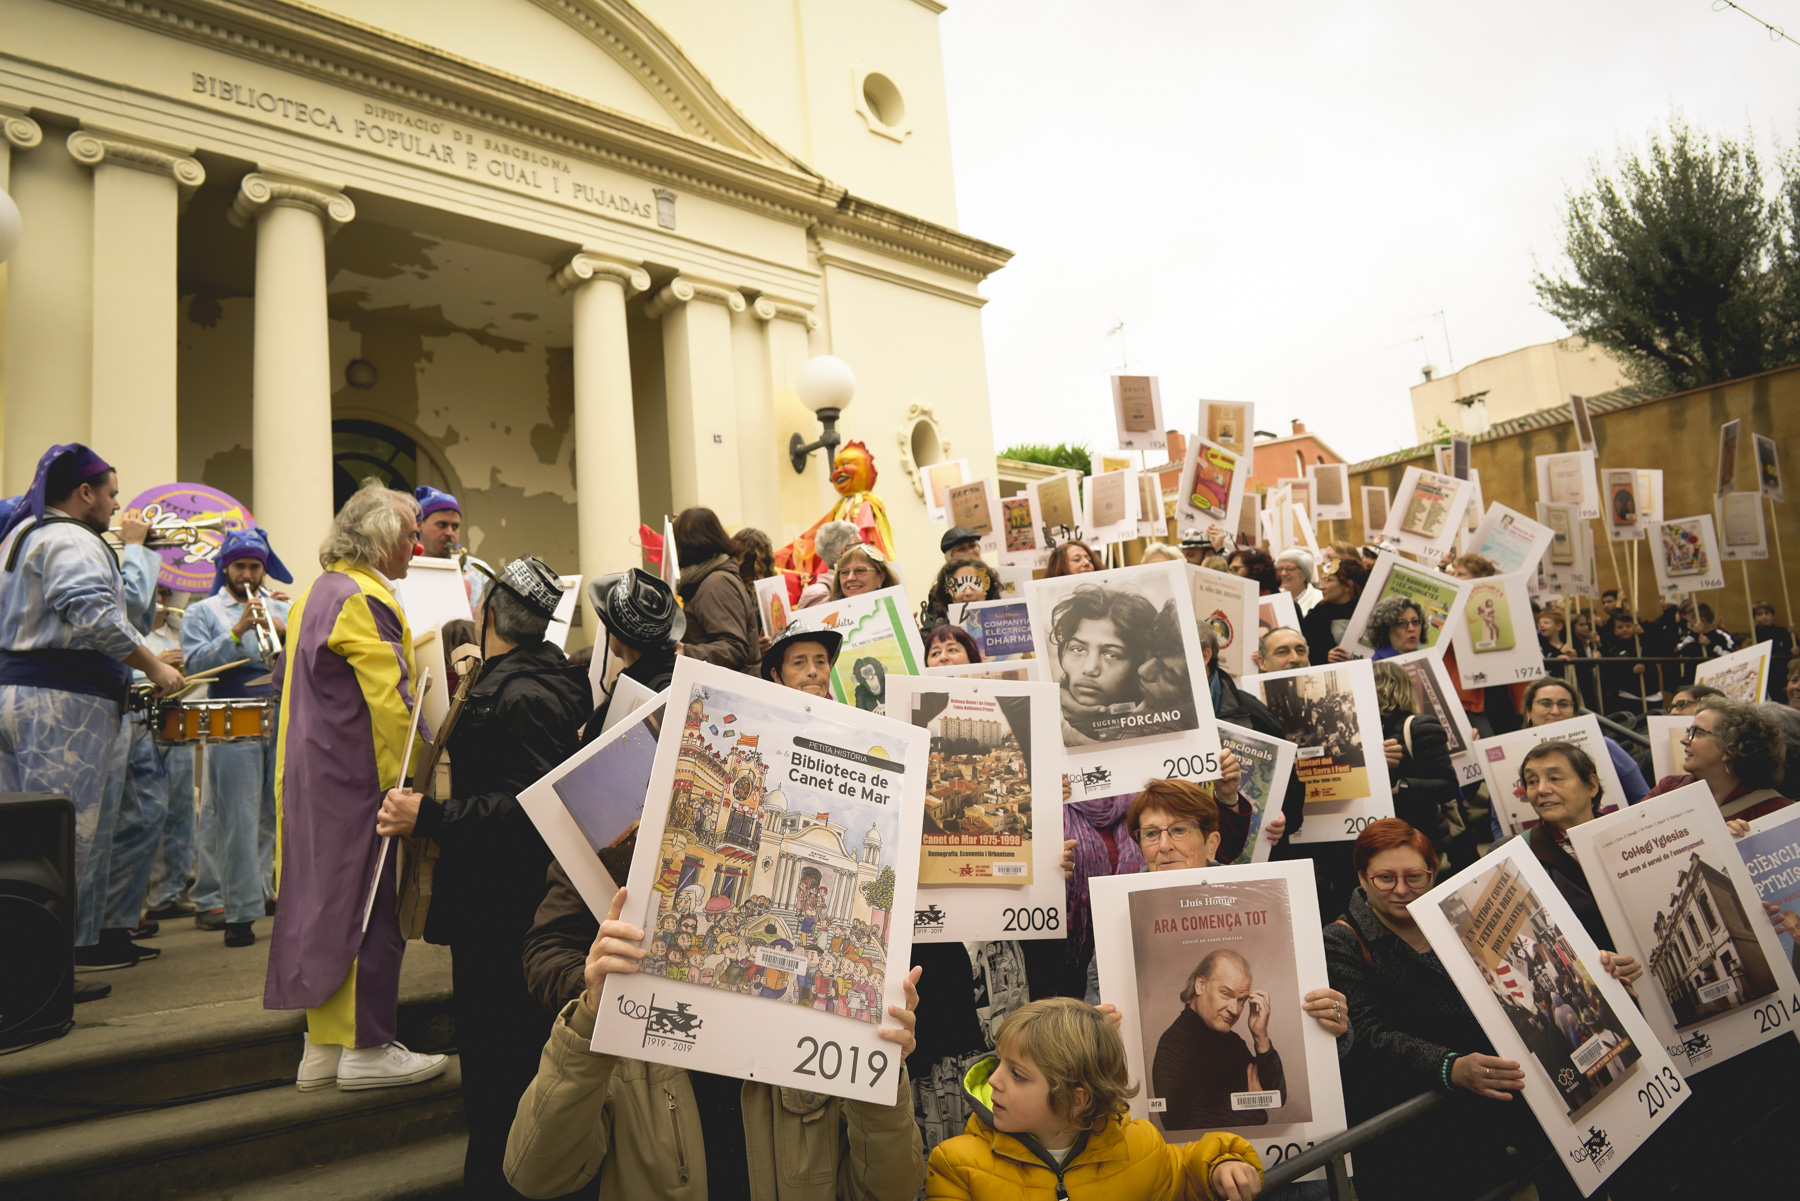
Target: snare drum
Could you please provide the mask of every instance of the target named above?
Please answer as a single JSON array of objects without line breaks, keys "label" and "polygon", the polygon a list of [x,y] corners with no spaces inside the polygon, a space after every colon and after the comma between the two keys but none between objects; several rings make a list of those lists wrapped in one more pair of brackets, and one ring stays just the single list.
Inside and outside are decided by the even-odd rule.
[{"label": "snare drum", "polygon": [[166,744],[187,744],[201,741],[226,742],[265,738],[272,732],[274,722],[273,697],[197,701],[160,706],[157,719],[157,741]]}]

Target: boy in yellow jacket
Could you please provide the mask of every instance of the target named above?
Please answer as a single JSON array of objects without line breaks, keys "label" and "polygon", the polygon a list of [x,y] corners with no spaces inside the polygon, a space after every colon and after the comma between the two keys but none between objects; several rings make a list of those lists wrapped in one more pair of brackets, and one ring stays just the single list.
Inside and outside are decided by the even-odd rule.
[{"label": "boy in yellow jacket", "polygon": [[998,1053],[973,1064],[963,1082],[975,1108],[966,1133],[941,1143],[930,1155],[926,1197],[975,1201],[1191,1201],[1251,1201],[1261,1189],[1261,1164],[1251,1144],[1232,1134],[1212,1133],[1193,1143],[1170,1147],[1151,1121],[1126,1119],[1127,1101],[1138,1089],[1129,1082],[1122,1040],[1103,1012],[1073,999],[1055,998],[1025,1004],[1006,1018],[995,1041]]}]

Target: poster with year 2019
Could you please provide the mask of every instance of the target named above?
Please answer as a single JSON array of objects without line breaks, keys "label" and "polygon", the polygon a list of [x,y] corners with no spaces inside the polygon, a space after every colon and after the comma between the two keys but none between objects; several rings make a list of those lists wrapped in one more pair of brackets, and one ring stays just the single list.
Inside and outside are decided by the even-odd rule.
[{"label": "poster with year 2019", "polygon": [[604,1053],[891,1106],[901,1061],[897,1047],[877,1032],[899,1028],[886,1009],[904,1003],[917,875],[930,736],[913,726],[685,657],[677,661],[620,918],[645,929],[647,954],[636,973],[607,975],[591,1047]]}]

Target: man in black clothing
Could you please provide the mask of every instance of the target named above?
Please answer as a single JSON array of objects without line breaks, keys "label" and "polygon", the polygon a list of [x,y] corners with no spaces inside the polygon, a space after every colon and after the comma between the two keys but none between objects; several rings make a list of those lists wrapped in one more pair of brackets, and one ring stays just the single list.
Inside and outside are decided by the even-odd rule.
[{"label": "man in black clothing", "polygon": [[[1167,1133],[1268,1124],[1271,1109],[1278,1110],[1288,1101],[1282,1063],[1268,1035],[1269,995],[1255,989],[1250,964],[1236,951],[1221,949],[1209,953],[1192,972],[1180,996],[1185,1007],[1160,1038],[1153,1064],[1153,1096],[1167,1102],[1158,1119]],[[1234,1094],[1276,1093],[1272,1106],[1234,1109]],[[1233,1028],[1245,1014],[1252,1047]]]},{"label": "man in black clothing", "polygon": [[[1643,665],[1629,662],[1603,663],[1600,668],[1602,699],[1595,707],[1601,714],[1623,712],[1642,713],[1647,703],[1643,695],[1656,691],[1650,685],[1656,677],[1647,674]],[[1604,660],[1629,660],[1639,657],[1636,640],[1641,630],[1631,612],[1622,606],[1614,610],[1609,623],[1601,629],[1600,657]]]},{"label": "man in black clothing", "polygon": [[517,799],[518,794],[573,754],[592,703],[584,670],[570,665],[559,647],[543,638],[561,591],[556,574],[537,558],[509,563],[484,592],[480,622],[484,661],[447,745],[452,767],[451,798],[441,802],[411,791],[385,800],[378,824],[380,834],[428,837],[441,848],[425,930],[426,941],[451,946],[455,1014],[469,1142],[465,1158],[464,1192],[482,1198],[517,1196],[502,1175],[505,1146],[519,1099],[533,1078],[552,1021],[527,991],[520,957],[542,895],[551,853]]},{"label": "man in black clothing", "polygon": [[1794,639],[1792,631],[1776,624],[1774,607],[1766,602],[1756,602],[1753,606],[1754,627],[1752,633],[1756,643],[1772,642],[1767,699],[1777,703],[1786,703],[1786,686],[1788,666],[1794,652]]},{"label": "man in black clothing", "polygon": [[[581,746],[589,745],[603,734],[618,679],[630,679],[654,694],[669,686],[674,667],[675,649],[686,629],[686,617],[665,580],[641,569],[634,569],[589,581],[586,594],[607,633],[601,665],[594,678],[596,685],[596,707],[583,729]],[[614,678],[610,669],[615,661],[622,665]]]}]

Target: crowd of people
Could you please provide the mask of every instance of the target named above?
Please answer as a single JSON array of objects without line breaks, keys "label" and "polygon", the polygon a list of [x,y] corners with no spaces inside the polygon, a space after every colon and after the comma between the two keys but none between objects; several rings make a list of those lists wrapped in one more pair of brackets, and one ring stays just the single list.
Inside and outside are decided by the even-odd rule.
[{"label": "crowd of people", "polygon": [[[1133,793],[1064,804],[1067,937],[1017,943],[1028,999],[997,1022],[976,1012],[978,946],[916,944],[906,968],[879,963],[866,929],[816,916],[787,977],[719,928],[698,943],[677,912],[652,931],[590,911],[517,800],[521,792],[598,735],[621,679],[655,692],[667,686],[680,655],[827,699],[842,637],[808,610],[899,583],[882,546],[849,521],[817,528],[815,578],[789,577],[793,621],[765,634],[754,590],[778,572],[770,538],[699,507],[673,518],[674,584],[639,568],[586,582],[604,637],[572,658],[545,637],[562,592],[553,566],[528,556],[494,568],[459,553],[461,506],[445,492],[394,492],[373,480],[357,490],[317,552],[321,574],[299,597],[268,588],[292,581],[263,530],[225,539],[212,592],[184,608],[157,582],[147,525],[128,514],[110,546],[120,482],[100,456],[82,446],[51,447],[0,533],[0,790],[58,792],[74,801],[76,828],[78,1001],[104,994],[93,972],[155,959],[158,923],[190,917],[231,947],[254,945],[252,921],[273,913],[265,1005],[305,1011],[300,1089],[408,1086],[448,1065],[397,1041],[399,967],[408,936],[450,946],[468,1131],[465,1186],[470,1195],[1250,1198],[1262,1190],[1262,1160],[1242,1138],[1220,1133],[1177,1147],[1128,1108],[1164,1078],[1282,1072],[1265,1005],[1291,1005],[1334,1037],[1350,1121],[1436,1089],[1446,1101],[1414,1122],[1357,1149],[1355,1182],[1362,1198],[1475,1197],[1531,1168],[1546,1142],[1518,1095],[1520,1064],[1498,1057],[1405,906],[1502,837],[1492,799],[1459,785],[1442,721],[1422,710],[1411,676],[1388,660],[1418,648],[1428,614],[1402,598],[1382,602],[1368,626],[1395,816],[1348,842],[1299,842],[1305,790],[1297,778],[1254,835],[1272,858],[1311,861],[1324,924],[1329,983],[1295,998],[1269,999],[1236,1033],[1253,987],[1248,963],[1209,955],[1194,972],[1149,1080],[1130,1080],[1115,1005],[1098,993],[1090,883],[1098,876],[1192,868],[1235,859],[1252,836],[1238,763],[1210,784],[1151,779]],[[1548,675],[1529,686],[1456,690],[1481,735],[1598,711],[1691,714],[1681,773],[1649,783],[1640,756],[1609,738],[1606,750],[1625,793],[1605,796],[1590,756],[1561,740],[1528,755],[1517,786],[1540,820],[1524,839],[1628,987],[1643,966],[1616,953],[1566,831],[1608,810],[1703,781],[1737,828],[1788,804],[1781,782],[1800,724],[1792,639],[1760,605],[1751,637],[1776,643],[1781,704],[1743,705],[1695,683],[1682,663],[1726,653],[1736,644],[1704,602],[1668,606],[1642,622],[1609,593],[1597,611],[1546,606],[1537,616]],[[904,1054],[892,1101],[847,1100],[590,1052],[596,1008],[607,975],[654,966],[660,975],[803,993],[812,1007],[846,1016],[874,1015],[884,979],[904,974],[906,1002],[881,1034]],[[1292,597],[1297,626],[1264,623],[1252,661],[1264,673],[1337,662],[1375,550],[1339,543],[1272,556],[1210,530],[1147,545],[1141,562],[1188,561]],[[459,652],[455,724],[438,734],[452,766],[447,790],[413,779],[408,733],[417,701],[416,635],[398,598],[415,555],[459,559],[474,620],[438,634]],[[941,540],[942,562],[913,577],[928,666],[979,663],[982,654],[953,607],[1001,595],[972,529],[954,527]],[[135,695],[193,699],[184,674],[209,671],[210,699],[264,716],[259,738],[158,749],[162,705],[131,706]],[[1327,712],[1275,714],[1218,662],[1219,640],[1199,631],[1216,720],[1277,738]],[[1734,1090],[1770,1056],[1744,1056],[1698,1076],[1683,1128],[1712,1138],[1734,1121]],[[1050,578],[1104,570],[1108,555],[1066,540],[1049,556]],[[1196,1088],[1191,1128],[1239,1126],[1229,1102]],[[1570,984],[1543,1020],[1554,1026],[1592,1000]],[[1445,570],[1463,579],[1495,573],[1482,557],[1451,558]],[[632,839],[600,854],[619,880],[629,875]],[[1559,1166],[1538,1178],[1541,1196],[1576,1194]],[[1322,1197],[1322,1185],[1294,1183],[1262,1196]]]}]

